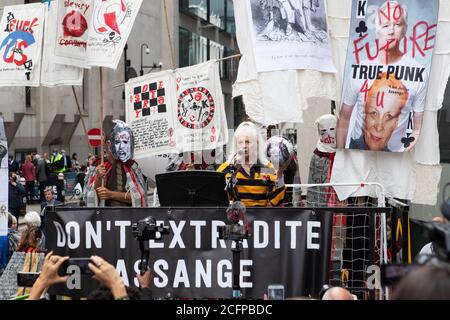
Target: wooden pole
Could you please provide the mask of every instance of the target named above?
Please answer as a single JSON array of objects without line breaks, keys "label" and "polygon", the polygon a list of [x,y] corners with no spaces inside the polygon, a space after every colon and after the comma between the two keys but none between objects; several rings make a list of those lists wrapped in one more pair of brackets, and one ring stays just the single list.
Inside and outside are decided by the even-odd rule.
[{"label": "wooden pole", "polygon": [[99,68],[100,76],[100,128],[102,137],[101,140],[101,164],[104,165],[104,134],[103,130],[104,112],[103,92],[103,68],[101,67]]},{"label": "wooden pole", "polygon": [[86,126],[84,120],[81,110],[80,106],[76,93],[74,86],[72,86],[72,90],[76,104],[80,117],[80,118],[83,128],[87,141],[89,149],[91,152],[93,151],[91,146],[89,142],[89,138],[87,132]]}]

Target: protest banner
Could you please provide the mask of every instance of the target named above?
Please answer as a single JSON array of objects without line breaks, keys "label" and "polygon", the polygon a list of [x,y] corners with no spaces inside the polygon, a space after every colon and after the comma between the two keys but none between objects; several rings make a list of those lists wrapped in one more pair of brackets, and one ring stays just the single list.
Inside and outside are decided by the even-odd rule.
[{"label": "protest banner", "polygon": [[[251,40],[255,58],[257,72],[264,72],[280,70],[309,69],[326,72],[336,72],[332,59],[331,48],[329,43],[325,0],[315,0],[307,1],[301,0],[279,1],[271,1],[251,0],[247,2],[247,22],[250,26],[250,35],[244,35]],[[237,28],[237,33],[245,30]]]},{"label": "protest banner", "polygon": [[[173,297],[184,298],[222,298],[231,297],[232,283],[232,241],[218,239],[218,227],[230,223],[226,218],[226,208],[125,208],[96,208],[92,209],[80,208],[55,208],[56,212],[47,212],[47,245],[55,254],[74,258],[89,257],[94,254],[101,257],[113,265],[119,273],[125,285],[138,287],[136,275],[139,271],[140,253],[138,241],[133,238],[132,225],[149,216],[169,227],[169,234],[164,236],[162,240],[151,240],[144,243],[150,250],[149,263],[154,275],[151,288],[154,298],[165,297],[169,291]],[[327,282],[330,256],[332,213],[327,211],[313,211],[308,209],[290,208],[249,208],[246,213],[251,235],[249,239],[243,241],[240,268],[240,284],[246,298],[262,298],[269,284],[284,284],[286,297],[311,295],[317,296],[323,284]],[[79,275],[75,270],[67,284],[55,286],[50,289],[52,293],[73,296],[85,296],[98,285],[89,275]]]},{"label": "protest banner", "polygon": [[4,7],[3,16],[0,25],[0,86],[39,86],[40,80],[41,56],[42,42],[45,14],[45,6],[39,2],[34,4],[30,4]]},{"label": "protest banner", "polygon": [[412,149],[418,139],[422,124],[433,51],[436,36],[439,0],[428,1],[408,0],[393,1],[377,0],[353,0],[350,34],[343,87],[342,104],[337,134],[338,147],[342,148],[394,152],[402,152]]}]

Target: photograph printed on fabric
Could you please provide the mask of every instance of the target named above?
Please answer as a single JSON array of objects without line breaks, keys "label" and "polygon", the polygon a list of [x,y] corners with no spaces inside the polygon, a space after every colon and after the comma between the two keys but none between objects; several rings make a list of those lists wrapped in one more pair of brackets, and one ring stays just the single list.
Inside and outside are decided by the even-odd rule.
[{"label": "photograph printed on fabric", "polygon": [[258,72],[295,69],[312,69],[325,72],[335,72],[331,56],[331,50],[329,45],[327,20],[324,0],[250,0],[248,5],[251,28],[253,32],[253,41],[256,64]]},{"label": "photograph printed on fabric", "polygon": [[436,36],[439,0],[426,1],[412,0],[393,1],[389,0],[353,0],[349,43],[346,62],[342,95],[342,106],[340,112],[337,134],[337,147],[341,148],[393,152],[402,152],[412,149],[419,138],[425,106],[428,83],[433,51]]}]

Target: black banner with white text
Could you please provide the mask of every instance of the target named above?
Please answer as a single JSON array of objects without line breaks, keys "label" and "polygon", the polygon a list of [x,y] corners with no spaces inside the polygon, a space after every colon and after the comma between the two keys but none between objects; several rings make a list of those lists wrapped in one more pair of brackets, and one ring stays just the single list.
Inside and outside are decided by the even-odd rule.
[{"label": "black banner with white text", "polygon": [[[170,234],[164,236],[161,241],[148,241],[150,252],[149,265],[153,271],[152,291],[155,298],[165,297],[169,291],[173,297],[184,298],[230,298],[232,290],[232,240],[219,240],[217,227],[228,223],[226,215],[226,208],[87,208],[56,208],[56,212],[47,212],[46,241],[48,249],[59,255],[67,255],[73,258],[82,258],[94,255],[100,256],[116,267],[126,285],[138,286],[136,275],[139,269],[140,254],[138,241],[133,238],[132,224],[149,216],[169,227]],[[298,208],[248,208],[246,214],[251,234],[248,240],[244,240],[241,256],[240,283],[245,298],[261,299],[271,283],[284,285],[286,297],[317,295],[323,284],[327,282],[330,256],[332,213]],[[99,285],[90,276],[82,275],[80,280],[75,277],[66,284],[53,287],[50,293],[73,296],[85,296]]]}]

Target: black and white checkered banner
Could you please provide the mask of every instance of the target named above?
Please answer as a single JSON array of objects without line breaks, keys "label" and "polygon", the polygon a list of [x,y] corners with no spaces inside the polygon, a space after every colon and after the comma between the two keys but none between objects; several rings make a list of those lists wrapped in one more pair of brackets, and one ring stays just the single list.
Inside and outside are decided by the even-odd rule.
[{"label": "black and white checkered banner", "polygon": [[130,80],[126,85],[126,91],[128,96],[126,104],[126,120],[133,130],[135,137],[135,148],[134,153],[137,160],[148,156],[174,152],[177,153],[191,151],[211,150],[226,143],[228,139],[226,118],[218,68],[218,64],[214,60],[194,66],[150,74]]}]

